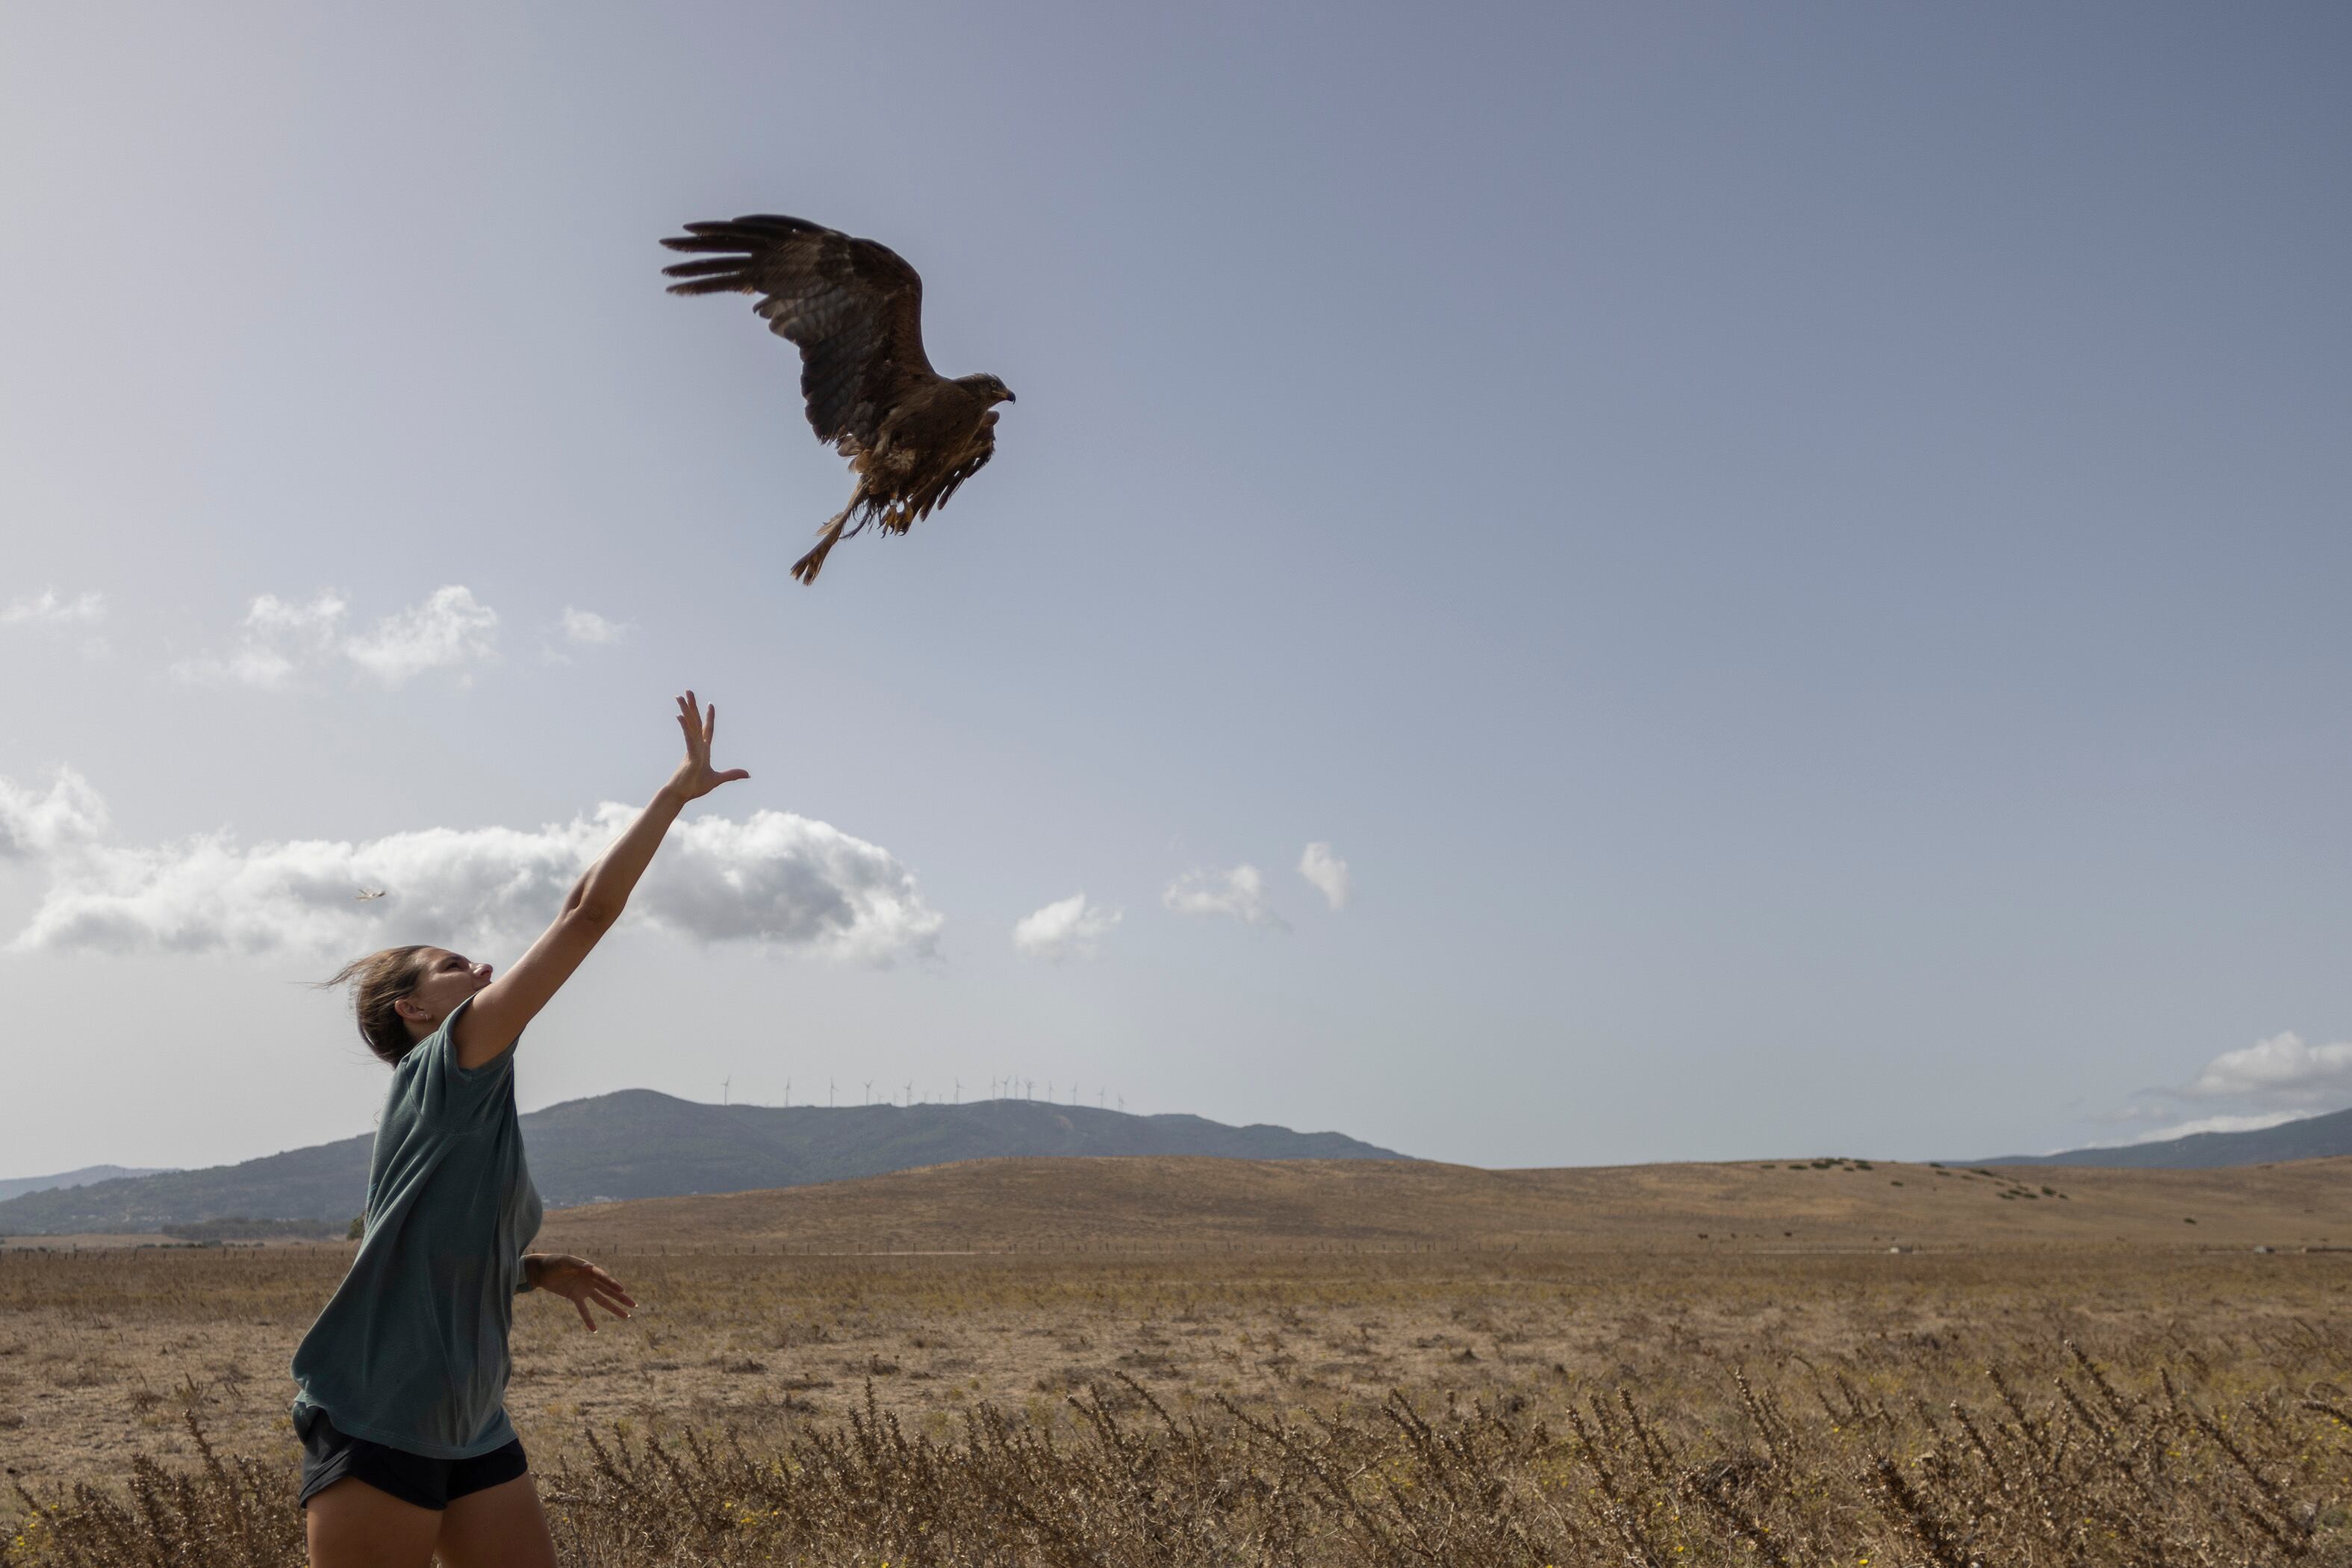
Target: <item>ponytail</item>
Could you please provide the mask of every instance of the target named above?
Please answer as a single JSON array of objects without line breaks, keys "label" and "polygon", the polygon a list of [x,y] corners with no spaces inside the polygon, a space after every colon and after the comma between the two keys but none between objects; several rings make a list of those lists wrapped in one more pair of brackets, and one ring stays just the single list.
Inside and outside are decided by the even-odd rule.
[{"label": "ponytail", "polygon": [[427,950],[423,944],[387,948],[348,963],[329,979],[315,984],[321,989],[350,985],[359,1033],[373,1053],[388,1064],[397,1065],[415,1044],[394,1005],[413,992],[424,974],[420,956]]}]

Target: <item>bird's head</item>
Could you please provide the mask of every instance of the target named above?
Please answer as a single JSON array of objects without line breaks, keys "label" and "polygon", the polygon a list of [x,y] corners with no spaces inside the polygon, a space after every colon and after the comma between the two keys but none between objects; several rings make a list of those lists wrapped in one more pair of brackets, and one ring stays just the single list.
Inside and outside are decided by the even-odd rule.
[{"label": "bird's head", "polygon": [[982,374],[959,378],[960,384],[971,388],[981,395],[992,405],[997,403],[1012,403],[1016,401],[1013,394],[1000,378],[991,374]]}]

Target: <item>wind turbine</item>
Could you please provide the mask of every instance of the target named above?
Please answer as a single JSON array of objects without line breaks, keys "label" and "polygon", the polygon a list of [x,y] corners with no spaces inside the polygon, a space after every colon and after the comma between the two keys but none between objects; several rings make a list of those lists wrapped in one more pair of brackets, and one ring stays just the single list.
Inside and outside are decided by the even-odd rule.
[{"label": "wind turbine", "polygon": [[828,1108],[834,1108],[835,1104],[835,1081],[829,1076],[828,1082]]},{"label": "wind turbine", "polygon": [[784,1097],[783,1103],[785,1108],[789,1109],[791,1102],[791,1080],[788,1077],[784,1088]]},{"label": "wind turbine", "polygon": [[865,1099],[866,1104],[871,1105],[871,1090],[874,1080],[865,1080]]},{"label": "wind turbine", "polygon": [[731,1084],[731,1076],[722,1079],[722,1105],[730,1104],[730,1098]]},{"label": "wind turbine", "polygon": [[906,1086],[906,1104],[911,1108],[914,1085],[912,1080],[908,1080]]},{"label": "wind turbine", "polygon": [[961,1079],[958,1076],[954,1080],[954,1098],[952,1103],[960,1106],[961,1100]]}]

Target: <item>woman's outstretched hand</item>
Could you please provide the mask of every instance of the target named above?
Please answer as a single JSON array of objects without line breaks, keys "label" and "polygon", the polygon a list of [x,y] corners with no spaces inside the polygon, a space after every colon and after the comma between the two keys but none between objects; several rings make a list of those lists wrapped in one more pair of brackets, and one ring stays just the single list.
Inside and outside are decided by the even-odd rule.
[{"label": "woman's outstretched hand", "polygon": [[531,1255],[524,1260],[530,1281],[539,1289],[572,1300],[590,1332],[598,1327],[588,1310],[591,1301],[618,1318],[626,1319],[635,1304],[634,1300],[608,1272],[583,1258],[568,1255]]},{"label": "woman's outstretched hand", "polygon": [[478,990],[456,1026],[455,1041],[460,1068],[478,1068],[507,1049],[620,918],[637,882],[685,805],[727,783],[750,777],[747,770],[715,771],[709,758],[716,710],[701,710],[690,690],[677,700],[677,718],[686,739],[686,756],[667,783],[586,871],[547,931],[513,966]]},{"label": "woman's outstretched hand", "polygon": [[682,800],[690,801],[707,795],[722,784],[750,778],[747,770],[714,771],[709,761],[710,742],[715,731],[715,704],[706,710],[698,708],[695,693],[689,690],[677,699],[677,719],[686,739],[687,755],[667,787]]}]

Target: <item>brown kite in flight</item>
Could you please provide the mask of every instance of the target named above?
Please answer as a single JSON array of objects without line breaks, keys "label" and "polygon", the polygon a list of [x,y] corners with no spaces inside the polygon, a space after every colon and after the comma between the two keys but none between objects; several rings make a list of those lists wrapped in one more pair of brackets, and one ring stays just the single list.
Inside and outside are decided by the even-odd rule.
[{"label": "brown kite in flight", "polygon": [[872,522],[898,534],[941,505],[993,456],[994,404],[1014,402],[1013,394],[992,374],[945,379],[931,368],[921,343],[921,279],[905,260],[884,246],[789,216],[755,215],[727,221],[688,223],[686,235],[662,240],[671,249],[710,256],[666,267],[670,292],[683,296],[735,290],[761,296],[755,308],[774,331],[801,348],[806,414],[817,436],[850,459],[858,482],[846,507],[824,525],[815,546],[791,569],[796,580],[813,584],[832,545]]}]

